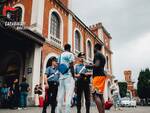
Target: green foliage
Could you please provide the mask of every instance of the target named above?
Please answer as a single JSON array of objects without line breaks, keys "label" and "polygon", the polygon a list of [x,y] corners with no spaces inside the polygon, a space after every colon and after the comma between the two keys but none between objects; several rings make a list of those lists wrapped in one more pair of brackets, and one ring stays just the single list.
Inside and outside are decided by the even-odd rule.
[{"label": "green foliage", "polygon": [[118,82],[120,93],[121,98],[122,97],[126,97],[127,91],[127,83],[125,82]]},{"label": "green foliage", "polygon": [[148,68],[144,70],[141,70],[141,71],[138,78],[137,91],[139,97],[142,98],[150,98],[150,71]]}]

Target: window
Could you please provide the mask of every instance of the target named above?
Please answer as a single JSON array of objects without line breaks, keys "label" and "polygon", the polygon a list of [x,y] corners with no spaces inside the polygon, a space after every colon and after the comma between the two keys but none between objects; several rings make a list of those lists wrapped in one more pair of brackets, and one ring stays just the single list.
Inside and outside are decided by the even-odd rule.
[{"label": "window", "polygon": [[88,58],[92,58],[92,45],[90,41],[88,39],[87,46],[87,50]]},{"label": "window", "polygon": [[75,31],[75,50],[79,51],[77,52],[81,51],[81,37],[79,32],[77,31]]},{"label": "window", "polygon": [[55,38],[60,39],[60,21],[58,16],[57,13],[53,12],[51,15],[51,22],[50,29],[50,33],[54,39]]},{"label": "window", "polygon": [[15,20],[18,22],[21,22],[22,20],[22,8],[20,7],[15,7],[16,9],[16,16]]},{"label": "window", "polygon": [[17,9],[15,10],[8,10],[6,13],[7,18],[11,19],[12,21],[21,22],[22,20],[22,8],[18,6],[19,7],[14,7]]}]

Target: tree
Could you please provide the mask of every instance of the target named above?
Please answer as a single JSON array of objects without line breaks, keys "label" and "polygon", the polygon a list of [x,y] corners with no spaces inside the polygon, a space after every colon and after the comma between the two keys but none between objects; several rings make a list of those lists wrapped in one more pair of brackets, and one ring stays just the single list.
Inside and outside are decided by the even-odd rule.
[{"label": "tree", "polygon": [[141,70],[141,72],[139,74],[137,88],[137,92],[139,97],[143,99],[143,98],[148,99],[146,98],[150,98],[150,71],[148,68],[144,70]]},{"label": "tree", "polygon": [[121,98],[122,97],[126,97],[127,91],[127,83],[125,82],[118,82],[120,93]]}]

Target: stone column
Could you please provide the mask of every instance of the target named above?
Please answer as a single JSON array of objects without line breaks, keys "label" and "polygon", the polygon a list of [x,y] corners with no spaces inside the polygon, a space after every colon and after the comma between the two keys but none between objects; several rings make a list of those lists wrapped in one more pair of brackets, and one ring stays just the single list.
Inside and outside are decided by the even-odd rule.
[{"label": "stone column", "polygon": [[[73,22],[72,16],[73,15],[69,14],[68,19],[68,44],[70,44],[72,46],[72,35],[73,27],[73,23],[72,20]],[[70,47],[72,48],[74,47]]]},{"label": "stone column", "polygon": [[42,34],[43,29],[43,25],[44,11],[45,0],[33,0],[32,5],[32,9],[31,22],[31,26],[35,27],[33,28],[32,29],[32,30],[36,30],[38,33]]},{"label": "stone column", "polygon": [[41,46],[37,45],[35,45],[34,53],[33,66],[32,73],[33,71],[32,80],[31,95],[31,97],[34,97],[34,89],[35,85],[40,83],[40,76],[41,62]]}]

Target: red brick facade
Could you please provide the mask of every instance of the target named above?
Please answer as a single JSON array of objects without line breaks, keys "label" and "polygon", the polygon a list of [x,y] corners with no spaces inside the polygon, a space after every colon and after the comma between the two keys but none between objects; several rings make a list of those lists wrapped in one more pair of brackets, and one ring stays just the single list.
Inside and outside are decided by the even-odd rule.
[{"label": "red brick facade", "polygon": [[108,32],[106,30],[102,24],[103,23],[98,23],[98,24],[90,26],[90,28],[93,32],[94,33],[101,39],[104,44],[103,54],[104,53],[105,54],[107,62],[106,67],[105,67],[107,71],[111,76],[112,74],[112,54],[110,42],[112,38]]},{"label": "red brick facade", "polygon": [[[72,51],[75,55],[76,54],[75,47],[75,33],[76,29],[80,34],[81,38],[81,51],[86,53],[86,55],[88,50],[87,46],[87,42],[88,40],[92,43],[91,44],[92,51],[95,43],[100,43],[104,45],[103,53],[106,55],[107,59],[107,63],[106,68],[110,75],[111,73],[112,75],[112,60],[111,56],[112,54],[111,50],[110,41],[112,39],[110,35],[106,30],[102,24],[100,23],[90,27],[90,28],[85,25],[71,10],[70,12],[69,5],[70,0],[43,0],[44,4],[43,16],[42,14],[40,15],[44,17],[43,18],[43,23],[41,35],[42,35],[45,37],[46,41],[42,49],[42,68],[44,65],[44,63],[47,56],[52,53],[59,54],[61,53],[63,49],[63,45],[70,42],[70,43],[72,46]],[[54,46],[56,45],[52,43],[50,37],[50,27],[51,15],[54,11],[58,16],[60,20],[60,29],[62,41],[61,40],[62,45]],[[22,4],[24,7],[24,22],[26,23],[25,26],[31,26],[31,23],[32,13],[37,13],[35,12],[37,11],[33,12],[33,3],[39,3],[35,1],[37,0],[14,0],[13,4],[11,4],[11,6],[15,6],[17,4]],[[87,62],[90,61],[92,61],[93,55],[93,50],[92,52],[92,58],[86,58]],[[70,16],[72,18],[69,20]],[[69,31],[70,33],[72,35],[69,35]],[[71,26],[70,28],[68,27]]]},{"label": "red brick facade", "polygon": [[[32,98],[34,95],[34,88],[36,84],[39,84],[40,80],[43,81],[43,76],[40,77],[40,75],[43,75],[45,71],[47,63],[50,57],[54,56],[58,56],[62,51],[63,53],[63,46],[67,43],[69,43],[72,47],[72,51],[76,56],[79,52],[83,52],[86,53],[86,57],[85,61],[88,62],[92,62],[93,56],[94,56],[93,49],[94,51],[94,46],[97,42],[104,46],[102,51],[106,58],[107,63],[105,67],[106,72],[107,71],[108,75],[110,75],[106,81],[104,96],[105,101],[106,101],[110,98],[111,98],[110,90],[112,70],[112,54],[111,47],[110,43],[112,38],[105,28],[101,23],[96,24],[89,27],[82,22],[71,10],[71,0],[12,0],[14,1],[7,4],[5,4],[15,8],[18,7],[22,10],[21,16],[22,21],[25,23],[24,27],[28,29],[30,32],[36,34],[35,39],[36,41],[37,35],[45,38],[45,43],[44,40],[41,46],[35,43],[33,45],[32,51],[33,49],[32,54],[29,54],[28,49],[26,55],[27,59],[27,62],[25,66],[26,67],[32,69],[30,76],[28,76],[30,85],[32,89],[31,94]],[[44,82],[42,82],[42,83],[44,87]],[[30,59],[28,58],[30,55]]]},{"label": "red brick facade", "polygon": [[[32,2],[33,4],[32,0],[27,0],[29,1],[25,0],[14,0],[13,2],[8,4],[8,6],[12,6],[13,7],[17,5],[23,5],[24,9],[23,8],[24,12],[24,19],[23,19],[25,23],[25,26],[30,26],[31,24],[30,25],[31,21],[32,5]],[[22,7],[21,6],[21,8],[22,8]]]}]

